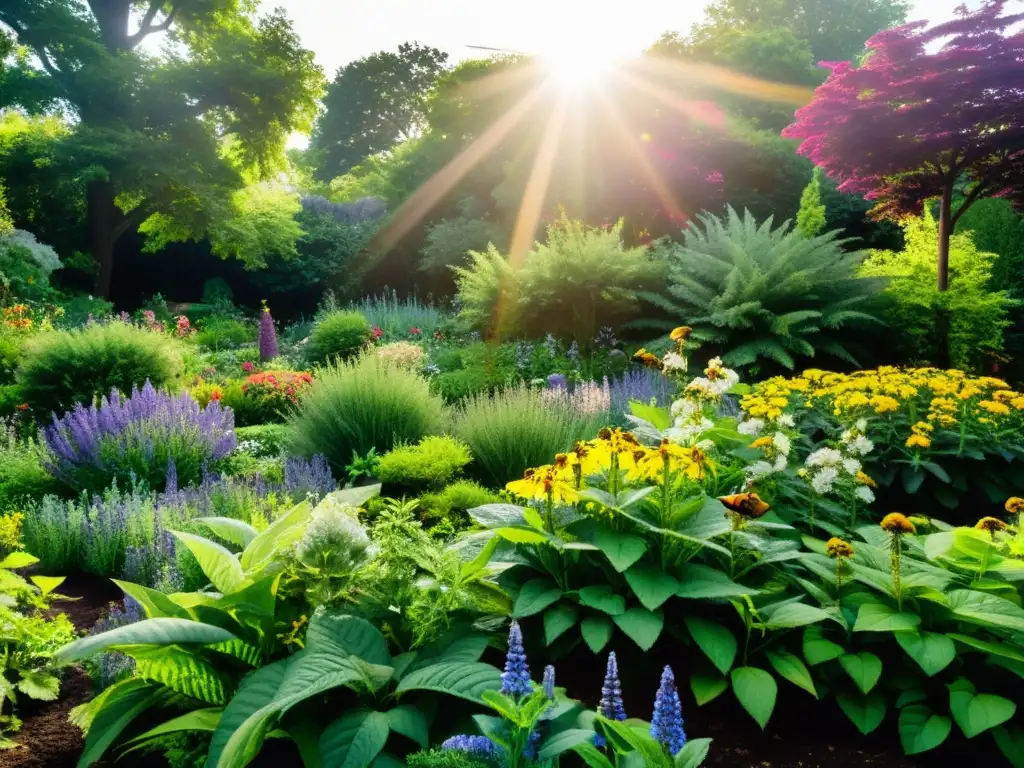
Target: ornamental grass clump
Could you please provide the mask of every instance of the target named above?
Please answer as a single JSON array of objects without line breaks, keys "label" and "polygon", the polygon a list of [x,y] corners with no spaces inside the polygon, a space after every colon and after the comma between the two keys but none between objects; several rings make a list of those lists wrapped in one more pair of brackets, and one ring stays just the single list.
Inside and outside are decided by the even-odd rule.
[{"label": "ornamental grass clump", "polygon": [[100,493],[116,482],[124,488],[140,482],[155,490],[163,490],[169,466],[173,461],[180,484],[190,485],[199,481],[204,467],[227,456],[235,447],[233,411],[212,400],[204,409],[186,392],[176,396],[155,389],[148,380],[142,389],[134,389],[127,398],[115,389],[97,404],[86,407],[80,404],[44,428],[42,437],[53,455],[45,460],[45,467],[57,478],[73,488]]}]

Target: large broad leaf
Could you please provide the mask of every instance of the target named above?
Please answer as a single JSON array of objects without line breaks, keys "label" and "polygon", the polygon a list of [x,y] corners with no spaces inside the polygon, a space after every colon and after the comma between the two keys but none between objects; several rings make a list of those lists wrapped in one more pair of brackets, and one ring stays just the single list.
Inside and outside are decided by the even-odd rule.
[{"label": "large broad leaf", "polygon": [[840,657],[845,653],[845,649],[840,645],[825,638],[821,626],[811,625],[805,629],[803,637],[803,652],[808,664],[814,666]]},{"label": "large broad leaf", "polygon": [[320,739],[319,753],[322,765],[334,768],[368,768],[383,748],[387,740],[390,729],[388,715],[366,709],[347,712],[325,729]]},{"label": "large broad leaf", "polygon": [[693,674],[690,679],[690,686],[697,704],[701,706],[715,699],[729,687],[729,682],[728,678],[715,674],[704,675],[702,674]]},{"label": "large broad leaf", "polygon": [[679,583],[670,575],[659,568],[643,563],[637,563],[628,569],[624,574],[627,581],[644,607],[652,611],[657,610],[667,599],[675,594],[679,588]]},{"label": "large broad leaf", "polygon": [[954,642],[947,635],[931,632],[896,632],[895,639],[906,652],[923,670],[929,676],[933,676],[947,667],[956,658],[956,650]]},{"label": "large broad leaf", "polygon": [[195,520],[203,524],[219,537],[243,549],[247,546],[258,536],[259,532],[252,526],[238,519],[223,517],[202,517]]},{"label": "large broad leaf", "polygon": [[674,762],[674,768],[698,768],[705,760],[709,752],[712,741],[712,738],[698,738],[688,740],[681,751],[675,755]]},{"label": "large broad leaf", "polygon": [[594,732],[588,729],[568,729],[553,734],[541,744],[537,756],[539,761],[551,760],[581,744],[592,743]]},{"label": "large broad leaf", "polygon": [[20,672],[20,677],[16,684],[17,690],[33,699],[44,701],[52,701],[58,698],[60,690],[60,679],[57,675],[41,670],[24,670]]},{"label": "large broad leaf", "polygon": [[867,735],[876,729],[884,719],[886,707],[884,697],[877,691],[866,695],[860,694],[842,694],[837,696],[837,703],[851,721],[863,734]]},{"label": "large broad leaf", "polygon": [[574,746],[573,750],[589,768],[615,768],[606,756],[590,743],[582,743]]},{"label": "large broad leaf", "polygon": [[787,680],[801,688],[817,698],[817,692],[812,678],[809,671],[803,661],[795,655],[781,651],[766,651],[766,655],[769,661],[778,674]]},{"label": "large broad leaf", "polygon": [[972,738],[1009,720],[1016,713],[1016,704],[1012,701],[1000,696],[989,694],[977,694],[973,685],[962,677],[950,685],[950,710],[954,719],[967,738]]},{"label": "large broad leaf", "polygon": [[397,688],[397,692],[413,690],[430,690],[445,693],[479,703],[483,692],[489,690],[497,690],[501,687],[500,671],[491,665],[477,662],[473,663],[456,662],[436,664],[411,672],[404,676]]},{"label": "large broad leaf", "polygon": [[899,729],[900,739],[904,752],[908,755],[918,754],[938,747],[946,740],[951,730],[951,722],[949,718],[935,714],[927,707],[923,705],[918,704],[905,707],[900,711],[899,722]]},{"label": "large broad leaf", "polygon": [[606,555],[614,568],[619,572],[625,571],[637,562],[647,550],[647,544],[643,538],[632,534],[624,534],[613,531],[602,526],[595,530],[593,543]]},{"label": "large broad leaf", "polygon": [[240,559],[241,566],[245,572],[255,571],[267,563],[277,552],[286,550],[299,539],[312,513],[312,507],[309,501],[304,501],[276,520],[256,537],[244,550]]},{"label": "large broad leaf", "polygon": [[116,585],[127,595],[137,601],[142,607],[148,618],[158,618],[167,617],[188,619],[189,615],[187,610],[173,602],[166,594],[150,588],[124,581],[113,580]]},{"label": "large broad leaf", "polygon": [[376,627],[365,619],[341,613],[328,611],[316,614],[310,623],[305,640],[305,647],[312,652],[332,652],[339,651],[348,655],[357,657],[372,664],[389,665],[391,660],[386,639]]},{"label": "large broad leaf", "polygon": [[513,608],[513,617],[520,618],[530,616],[540,612],[560,599],[563,591],[550,579],[538,578],[526,582],[520,590]]},{"label": "large broad leaf", "polygon": [[196,558],[204,573],[216,590],[226,595],[234,592],[244,586],[245,578],[241,565],[235,555],[221,545],[199,536],[184,532],[170,531],[178,540],[185,544]]},{"label": "large broad leaf", "polygon": [[170,719],[130,740],[126,744],[138,744],[160,736],[185,731],[195,731],[214,732],[222,716],[223,708],[219,707],[193,710],[177,717]]},{"label": "large broad leaf", "polygon": [[914,631],[921,623],[920,617],[916,613],[900,612],[884,603],[865,603],[860,606],[854,626],[852,631],[886,631],[897,632]]},{"label": "large broad leaf", "polygon": [[1014,768],[1024,768],[1024,728],[1013,726],[1004,725],[996,727],[992,731],[993,737],[1000,750]]},{"label": "large broad leaf", "polygon": [[84,768],[97,762],[131,722],[151,706],[155,706],[167,698],[168,692],[158,684],[148,683],[138,678],[130,678],[113,685],[101,694],[103,698],[101,705],[96,711],[89,725],[84,747],[78,762],[79,768]]},{"label": "large broad leaf", "polygon": [[946,594],[946,604],[955,615],[983,624],[1003,627],[1018,632],[1024,632],[1024,609],[1007,599],[988,593],[966,590],[954,590]]},{"label": "large broad leaf", "polygon": [[497,528],[526,526],[526,522],[523,507],[511,504],[496,503],[479,506],[468,511],[469,516],[482,527],[492,529]]},{"label": "large broad leaf", "polygon": [[963,643],[976,649],[984,651],[991,654],[1024,663],[1024,654],[1019,651],[1012,645],[1005,643],[998,643],[979,639],[972,636],[953,633],[946,635],[951,639]]},{"label": "large broad leaf", "polygon": [[[261,668],[244,677],[238,689],[225,708],[211,740],[206,762],[206,768],[217,768],[222,765],[243,766],[258,753],[265,735],[275,714],[270,708],[285,678],[290,662],[286,659]],[[223,764],[221,759],[233,736],[244,727],[253,747],[248,753],[248,760],[244,749],[229,762]],[[247,745],[243,739],[241,747]]]},{"label": "large broad leaf", "polygon": [[136,672],[143,679],[160,683],[177,692],[202,702],[213,705],[225,705],[234,682],[224,677],[213,663],[200,654],[175,645],[167,646],[140,646],[125,649],[126,653],[136,660]]},{"label": "large broad leaf", "polygon": [[831,618],[830,614],[819,608],[802,603],[786,603],[768,614],[765,623],[766,629],[780,629],[804,626],[826,620]]},{"label": "large broad leaf", "polygon": [[429,744],[428,722],[423,714],[417,707],[407,704],[402,704],[392,709],[387,712],[388,723],[391,730],[408,738],[416,743],[423,749],[428,748]]},{"label": "large broad leaf", "polygon": [[379,496],[381,489],[381,484],[374,484],[342,489],[327,494],[318,506],[326,504],[341,505],[349,505],[353,507],[360,507],[366,502],[372,498]]},{"label": "large broad leaf", "polygon": [[877,683],[881,675],[882,669],[882,661],[874,654],[866,651],[862,651],[856,654],[845,654],[839,658],[839,663],[861,691],[865,694],[869,693]]},{"label": "large broad leaf", "polygon": [[733,581],[724,573],[716,569],[706,566],[692,563],[687,563],[680,569],[679,586],[675,594],[681,598],[694,599],[705,599],[724,598],[758,594],[758,590],[746,587]]},{"label": "large broad leaf", "polygon": [[621,615],[611,617],[616,625],[644,651],[649,650],[660,635],[664,625],[664,615],[659,611],[653,612],[638,606],[634,606]]},{"label": "large broad leaf", "polygon": [[612,590],[609,586],[603,585],[583,587],[577,592],[582,604],[611,615],[617,615],[625,612],[625,598]]},{"label": "large broad leaf", "polygon": [[775,705],[777,694],[777,684],[771,674],[764,670],[753,667],[739,667],[732,670],[731,677],[734,692],[737,698],[746,711],[751,715],[763,730],[771,716]]},{"label": "large broad leaf", "polygon": [[728,674],[735,660],[738,650],[738,644],[732,633],[725,627],[715,622],[695,616],[685,616],[684,620],[691,635],[698,646],[722,674]]},{"label": "large broad leaf", "polygon": [[565,604],[557,604],[544,611],[543,622],[545,634],[545,642],[548,646],[577,623],[578,617],[577,611],[573,606]]},{"label": "large broad leaf", "polygon": [[18,569],[30,566],[39,562],[38,558],[24,551],[13,551],[0,561],[0,569]]},{"label": "large broad leaf", "polygon": [[53,659],[56,664],[63,665],[91,657],[95,654],[118,646],[188,644],[210,644],[234,640],[235,636],[222,628],[184,619],[172,618],[154,618],[119,627],[96,635],[84,637],[65,646],[55,653]]},{"label": "large broad leaf", "polygon": [[604,616],[590,616],[583,619],[581,623],[581,633],[584,640],[593,653],[599,653],[607,644],[613,634],[613,625],[611,619]]}]

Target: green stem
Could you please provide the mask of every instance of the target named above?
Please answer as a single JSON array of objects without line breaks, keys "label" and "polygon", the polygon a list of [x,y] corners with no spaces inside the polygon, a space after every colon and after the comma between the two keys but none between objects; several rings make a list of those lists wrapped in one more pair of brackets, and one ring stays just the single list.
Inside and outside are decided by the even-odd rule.
[{"label": "green stem", "polygon": [[902,612],[901,575],[901,534],[892,534],[891,551],[891,571],[895,595],[897,600],[898,610]]}]

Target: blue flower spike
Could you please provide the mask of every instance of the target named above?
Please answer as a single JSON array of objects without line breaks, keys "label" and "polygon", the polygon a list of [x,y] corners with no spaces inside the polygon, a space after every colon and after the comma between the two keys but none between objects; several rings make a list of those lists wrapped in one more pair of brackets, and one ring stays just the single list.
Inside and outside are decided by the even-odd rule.
[{"label": "blue flower spike", "polygon": [[673,672],[670,666],[665,666],[661,678],[660,685],[656,697],[650,731],[652,737],[666,748],[670,755],[675,755],[686,745],[686,737],[683,727],[683,721],[680,700],[676,686]]}]

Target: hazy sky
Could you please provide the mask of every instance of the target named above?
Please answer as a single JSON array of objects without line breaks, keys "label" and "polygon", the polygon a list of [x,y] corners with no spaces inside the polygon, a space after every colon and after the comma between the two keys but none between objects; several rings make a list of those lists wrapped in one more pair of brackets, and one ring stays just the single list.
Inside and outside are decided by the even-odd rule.
[{"label": "hazy sky", "polygon": [[[439,48],[457,60],[487,53],[466,47],[476,45],[519,50],[534,53],[546,53],[565,45],[566,39],[579,38],[597,42],[623,56],[639,53],[666,31],[684,31],[703,14],[703,0],[262,0],[264,9],[282,5],[293,20],[304,45],[312,49],[330,79],[339,66],[376,51],[396,48],[400,43],[413,40]],[[963,0],[916,0],[910,18],[935,20],[948,17]]]}]

